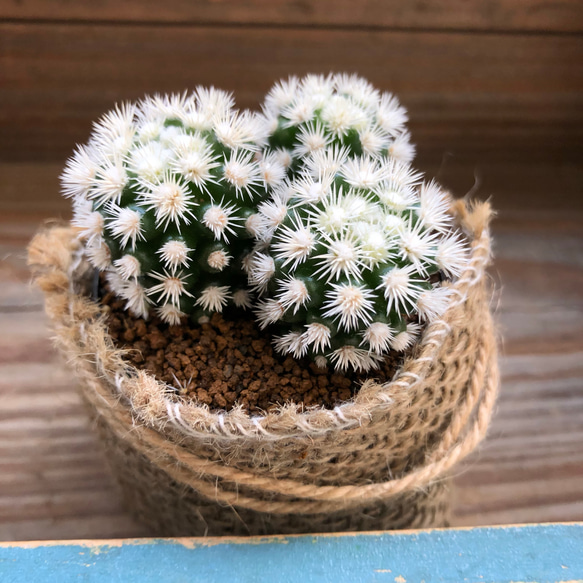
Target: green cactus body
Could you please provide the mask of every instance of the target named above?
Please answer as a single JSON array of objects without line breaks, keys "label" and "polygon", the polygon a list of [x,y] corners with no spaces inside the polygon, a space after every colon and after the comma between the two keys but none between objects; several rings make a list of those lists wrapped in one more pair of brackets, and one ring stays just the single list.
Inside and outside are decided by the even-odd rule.
[{"label": "green cactus body", "polygon": [[79,147],[62,174],[63,193],[73,199],[74,211],[73,224],[77,226],[89,259],[95,267],[105,272],[112,290],[126,301],[128,309],[145,318],[153,308],[165,322],[176,324],[188,314],[197,321],[230,304],[247,309],[251,304],[244,267],[246,257],[252,247],[257,202],[266,197],[268,187],[277,187],[287,171],[276,152],[259,159],[257,152],[263,138],[262,120],[255,115],[234,111],[231,95],[217,90],[199,88],[193,94],[149,98],[135,105],[125,105],[107,114],[96,124],[88,145]]},{"label": "green cactus body", "polygon": [[259,204],[259,237],[248,268],[251,286],[261,295],[256,312],[261,327],[273,326],[279,332],[274,343],[278,351],[298,357],[309,355],[322,367],[330,360],[337,369],[367,370],[375,367],[390,350],[404,350],[410,345],[420,328],[420,323],[438,318],[449,305],[450,287],[432,283],[430,277],[439,271],[452,278],[460,274],[468,257],[462,238],[452,230],[449,196],[434,183],[427,183],[408,165],[414,151],[404,127],[406,113],[391,95],[382,95],[362,79],[341,75],[327,78],[311,76],[277,85],[266,99],[265,113],[271,129],[268,148],[286,149],[291,159],[289,179],[271,190],[269,199]]}]

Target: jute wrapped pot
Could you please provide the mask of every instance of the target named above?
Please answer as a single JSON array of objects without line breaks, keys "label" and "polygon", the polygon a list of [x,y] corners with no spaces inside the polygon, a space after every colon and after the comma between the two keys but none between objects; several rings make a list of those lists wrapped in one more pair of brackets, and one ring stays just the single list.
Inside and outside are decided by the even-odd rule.
[{"label": "jute wrapped pot", "polygon": [[372,378],[363,384],[354,399],[329,410],[317,407],[304,411],[291,403],[263,416],[250,416],[239,409],[217,413],[195,402],[183,400],[149,374],[128,364],[108,335],[101,307],[86,294],[92,273],[70,227],[54,227],[38,234],[29,247],[29,258],[37,283],[45,293],[46,309],[54,328],[57,344],[80,381],[81,390],[102,437],[113,470],[122,487],[128,507],[138,519],[150,526],[152,535],[185,536],[345,531],[443,526],[447,524],[449,489],[448,471],[475,448],[485,434],[496,397],[498,376],[495,335],[489,309],[489,288],[485,271],[490,258],[489,205],[479,203],[470,208],[458,201],[453,210],[471,245],[471,261],[462,276],[452,285],[454,301],[443,317],[427,327],[413,355],[407,359],[392,381],[381,385]]}]

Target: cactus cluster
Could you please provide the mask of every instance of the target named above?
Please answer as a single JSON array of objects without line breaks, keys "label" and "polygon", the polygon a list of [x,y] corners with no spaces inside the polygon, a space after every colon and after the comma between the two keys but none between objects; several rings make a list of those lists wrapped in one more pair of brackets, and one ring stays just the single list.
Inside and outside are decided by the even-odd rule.
[{"label": "cactus cluster", "polygon": [[285,176],[285,168],[274,153],[260,161],[257,154],[263,141],[264,123],[256,114],[234,111],[232,95],[213,89],[199,88],[192,94],[148,98],[134,105],[126,104],[105,115],[94,127],[88,144],[78,148],[62,174],[63,193],[73,199],[73,222],[85,242],[88,258],[95,267],[105,272],[112,290],[127,301],[127,309],[145,318],[153,307],[164,322],[177,324],[185,314],[199,320],[231,303],[246,309],[251,303],[242,262],[253,246],[255,205],[266,196],[268,188],[276,186]]},{"label": "cactus cluster", "polygon": [[330,362],[337,370],[368,370],[377,366],[390,350],[402,351],[412,343],[423,322],[439,317],[448,307],[450,288],[439,284],[438,273],[453,278],[460,274],[467,260],[467,249],[451,223],[449,197],[434,182],[426,183],[410,164],[415,152],[406,129],[407,113],[392,95],[380,93],[362,78],[347,75],[311,76],[279,82],[267,95],[262,114],[235,111],[231,95],[214,89],[197,89],[193,94],[148,98],[135,105],[125,105],[104,116],[95,126],[89,144],[78,148],[62,175],[63,193],[73,199],[74,219],[90,262],[105,273],[112,290],[126,301],[127,308],[145,319],[152,309],[167,323],[178,324],[185,315],[199,322],[228,305],[254,310],[260,328],[272,327],[276,350],[297,357],[309,356],[321,367]]}]

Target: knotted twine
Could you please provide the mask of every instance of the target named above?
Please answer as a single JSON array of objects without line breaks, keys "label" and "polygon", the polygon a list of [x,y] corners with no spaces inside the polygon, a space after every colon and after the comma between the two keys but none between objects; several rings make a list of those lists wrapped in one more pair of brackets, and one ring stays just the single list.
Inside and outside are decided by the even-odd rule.
[{"label": "knotted twine", "polygon": [[[489,205],[483,202],[470,206],[458,201],[452,209],[469,239],[471,258],[466,270],[451,287],[453,300],[444,316],[427,327],[412,358],[407,359],[392,381],[381,385],[372,378],[363,384],[354,399],[329,410],[317,407],[303,411],[293,403],[261,416],[249,416],[240,407],[227,412],[212,412],[207,406],[180,399],[173,391],[146,372],[131,367],[109,337],[101,308],[82,293],[89,270],[71,228],[55,227],[38,234],[29,246],[29,260],[37,282],[45,293],[46,308],[55,329],[57,344],[81,380],[83,394],[118,460],[118,469],[127,488],[143,493],[140,514],[155,514],[159,510],[148,503],[149,489],[140,480],[152,481],[152,467],[174,485],[181,485],[170,497],[193,498],[192,510],[199,516],[203,504],[207,526],[210,521],[208,501],[213,501],[219,514],[227,508],[275,518],[284,532],[286,516],[308,515],[313,522],[328,515],[356,514],[374,506],[388,508],[387,503],[404,499],[412,492],[430,493],[451,467],[469,454],[483,438],[487,430],[498,387],[495,334],[489,310],[489,297],[485,270],[490,259]],[[142,464],[123,464],[124,456],[138,456]],[[171,513],[173,502],[165,499],[162,512]],[[128,466],[134,467],[136,476],[126,476]]]}]

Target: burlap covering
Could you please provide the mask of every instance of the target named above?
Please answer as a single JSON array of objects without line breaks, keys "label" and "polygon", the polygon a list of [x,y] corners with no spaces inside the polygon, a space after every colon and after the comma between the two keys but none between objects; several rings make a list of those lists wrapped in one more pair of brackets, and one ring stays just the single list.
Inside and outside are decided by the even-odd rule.
[{"label": "burlap covering", "polygon": [[454,302],[442,318],[427,327],[412,358],[408,358],[392,382],[380,385],[372,378],[363,384],[354,399],[329,410],[318,408],[302,411],[292,403],[264,416],[250,416],[239,409],[213,413],[205,406],[181,399],[150,375],[127,364],[108,336],[100,307],[83,293],[90,272],[70,227],[54,227],[39,233],[29,246],[29,259],[38,285],[45,291],[46,309],[54,327],[57,345],[81,381],[82,391],[106,445],[108,456],[132,513],[151,527],[151,535],[184,536],[346,531],[442,526],[447,523],[448,497],[448,469],[471,452],[485,435],[499,386],[495,336],[489,309],[489,288],[485,271],[490,255],[489,206],[483,202],[470,207],[459,201],[453,209],[471,244],[471,262],[453,288]]}]

